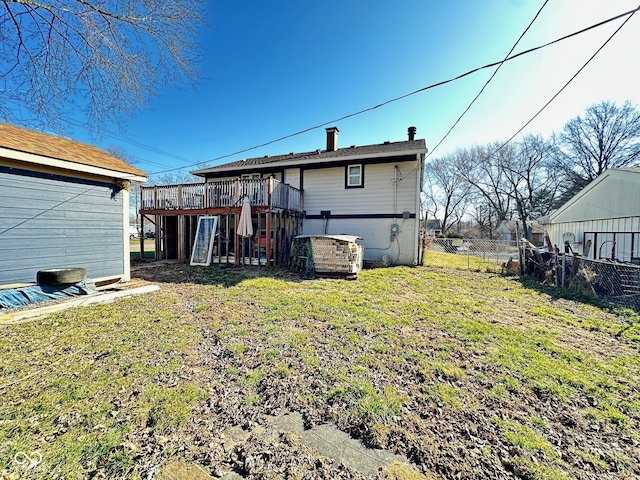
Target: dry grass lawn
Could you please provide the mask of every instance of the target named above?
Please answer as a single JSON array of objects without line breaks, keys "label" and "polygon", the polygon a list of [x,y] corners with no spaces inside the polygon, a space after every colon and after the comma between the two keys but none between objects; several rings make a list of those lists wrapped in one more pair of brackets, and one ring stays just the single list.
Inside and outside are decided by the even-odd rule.
[{"label": "dry grass lawn", "polygon": [[[138,282],[160,284],[160,292],[101,305],[71,310],[31,322],[0,326],[0,466],[1,478],[154,478],[165,465],[185,462],[216,478],[230,471],[254,479],[303,478],[365,478],[305,448],[290,434],[264,436],[267,417],[286,412],[301,412],[307,427],[329,422],[371,446],[402,454],[427,478],[620,479],[640,478],[640,318],[634,312],[591,305],[515,277],[502,276],[494,267],[474,259],[470,270],[454,256],[429,254],[426,267],[365,270],[356,281],[301,280],[277,269],[194,268],[179,264],[138,270]],[[42,462],[33,465],[16,463],[18,452],[41,454]],[[380,472],[377,478],[403,478],[400,473]]]}]

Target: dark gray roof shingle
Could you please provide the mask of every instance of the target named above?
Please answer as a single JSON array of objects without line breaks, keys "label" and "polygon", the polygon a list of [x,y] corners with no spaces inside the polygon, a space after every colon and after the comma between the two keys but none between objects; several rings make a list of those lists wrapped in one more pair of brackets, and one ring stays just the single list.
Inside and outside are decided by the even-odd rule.
[{"label": "dark gray roof shingle", "polygon": [[275,166],[280,163],[284,163],[288,164],[295,163],[303,164],[324,159],[328,161],[340,159],[347,159],[351,156],[356,157],[382,157],[386,155],[399,154],[402,152],[413,152],[420,151],[426,153],[425,139],[408,141],[388,142],[380,144],[355,147],[341,148],[335,151],[319,150],[308,152],[283,154],[285,155],[257,157],[228,163],[190,172],[195,175],[204,175],[210,172],[221,172],[234,170],[239,168],[243,169],[250,166]]}]

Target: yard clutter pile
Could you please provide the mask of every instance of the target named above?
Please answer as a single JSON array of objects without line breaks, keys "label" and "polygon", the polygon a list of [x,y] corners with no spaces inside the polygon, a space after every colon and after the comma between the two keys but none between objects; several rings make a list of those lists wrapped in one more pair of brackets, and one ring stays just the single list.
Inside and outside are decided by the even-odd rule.
[{"label": "yard clutter pile", "polygon": [[24,285],[19,287],[0,290],[0,308],[5,309],[12,309],[38,303],[95,293],[91,288],[86,285],[86,271],[84,268],[74,267],[72,268],[61,268],[41,270],[37,272],[37,285]]},{"label": "yard clutter pile", "polygon": [[343,278],[355,279],[362,268],[363,260],[363,247],[356,242],[362,237],[350,235],[303,235],[295,237],[292,247],[289,268],[292,272],[300,273],[304,278],[314,278],[318,276],[332,276]]},{"label": "yard clutter pile", "polygon": [[59,286],[43,285],[34,285],[10,289],[0,290],[0,309],[13,309],[37,303],[69,298],[84,295],[89,295],[95,292],[87,286],[85,282],[79,282],[76,284]]}]

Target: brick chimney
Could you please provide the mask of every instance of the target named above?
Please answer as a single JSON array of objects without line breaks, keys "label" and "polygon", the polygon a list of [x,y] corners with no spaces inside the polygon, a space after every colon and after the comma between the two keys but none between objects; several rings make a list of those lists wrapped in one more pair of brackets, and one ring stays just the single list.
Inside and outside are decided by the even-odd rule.
[{"label": "brick chimney", "polygon": [[416,132],[416,127],[414,126],[412,126],[408,128],[408,140],[410,141],[414,141]]},{"label": "brick chimney", "polygon": [[337,127],[330,127],[326,129],[327,134],[326,151],[336,151],[338,148],[338,137],[339,131]]}]

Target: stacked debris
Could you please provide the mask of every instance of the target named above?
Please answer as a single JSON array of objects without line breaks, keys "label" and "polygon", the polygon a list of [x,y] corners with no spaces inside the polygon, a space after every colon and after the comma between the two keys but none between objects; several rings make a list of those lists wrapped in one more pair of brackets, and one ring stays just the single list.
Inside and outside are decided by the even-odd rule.
[{"label": "stacked debris", "polygon": [[361,237],[348,235],[307,235],[295,237],[289,264],[290,271],[302,274],[304,278],[313,278],[317,276],[355,279],[362,268],[363,260],[363,247],[356,242]]}]

